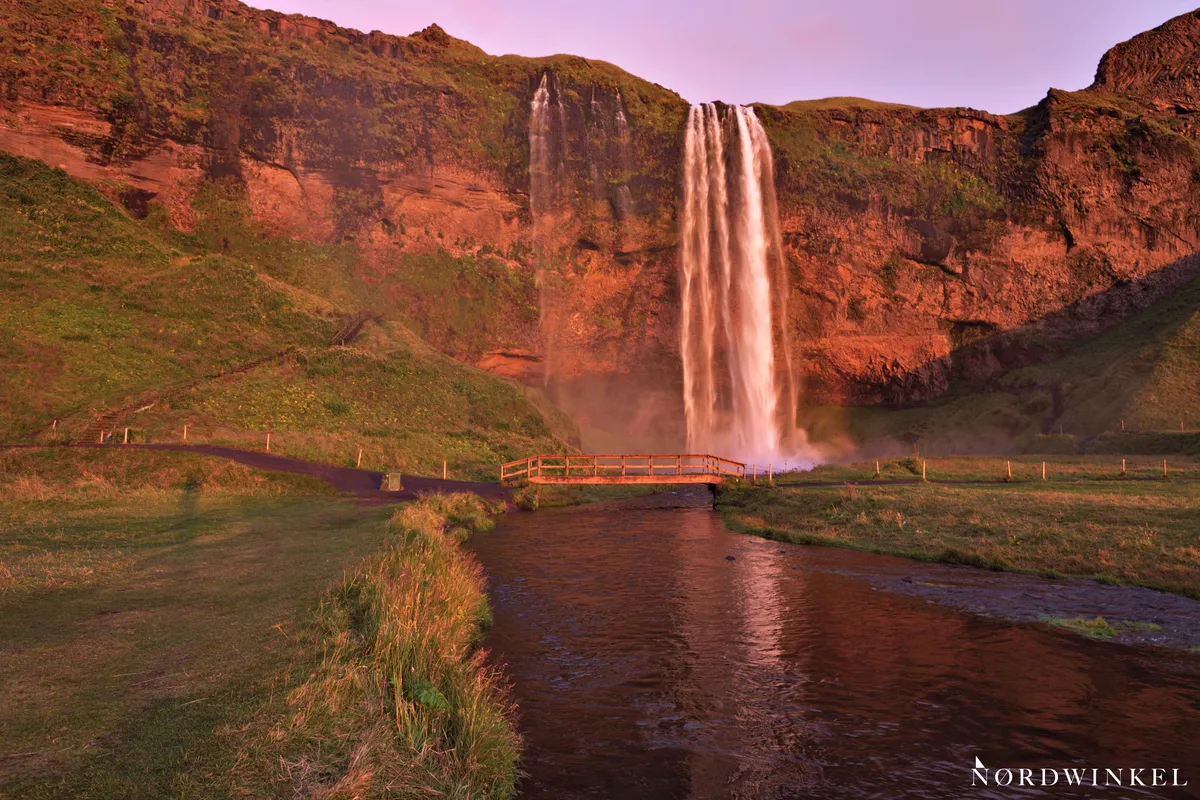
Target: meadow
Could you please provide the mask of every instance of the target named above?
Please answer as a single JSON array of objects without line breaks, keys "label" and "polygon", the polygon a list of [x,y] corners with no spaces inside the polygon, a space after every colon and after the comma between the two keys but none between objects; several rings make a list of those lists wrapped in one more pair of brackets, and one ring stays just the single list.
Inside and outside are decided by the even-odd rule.
[{"label": "meadow", "polygon": [[347,791],[377,792],[384,782],[417,795],[508,796],[514,781],[518,748],[503,690],[480,661],[479,636],[490,617],[477,564],[457,547],[459,538],[489,527],[495,509],[468,495],[428,498],[399,508],[348,501],[312,478],[257,471],[215,458],[185,453],[142,452],[117,459],[101,450],[8,450],[0,457],[0,674],[0,796],[53,798],[280,796],[335,785]]},{"label": "meadow", "polygon": [[[1060,577],[1069,576],[1146,586],[1200,598],[1200,462],[1187,457],[1168,458],[1168,478],[1162,478],[1162,460],[1152,456],[1127,457],[1126,474],[1122,477],[1120,456],[984,456],[935,459],[881,459],[877,478],[875,460],[782,475],[772,484],[722,487],[717,504],[732,527],[783,541],[854,548],[921,559]],[[1046,462],[1047,480],[1041,480],[1042,462]]]}]

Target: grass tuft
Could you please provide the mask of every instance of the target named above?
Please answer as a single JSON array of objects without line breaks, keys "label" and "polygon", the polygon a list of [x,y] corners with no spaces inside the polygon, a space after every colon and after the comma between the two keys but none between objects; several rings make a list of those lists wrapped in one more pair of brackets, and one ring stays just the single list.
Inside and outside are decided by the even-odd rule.
[{"label": "grass tuft", "polygon": [[1044,615],[1039,617],[1039,621],[1057,627],[1063,628],[1092,638],[1103,639],[1112,639],[1118,631],[1114,626],[1101,616],[1090,619],[1082,617],[1067,618]]},{"label": "grass tuft", "polygon": [[1123,631],[1153,632],[1162,630],[1161,626],[1151,622],[1120,620],[1111,622],[1100,615],[1090,619],[1082,617],[1059,617],[1044,615],[1038,618],[1043,623],[1075,632],[1091,638],[1110,640]]}]

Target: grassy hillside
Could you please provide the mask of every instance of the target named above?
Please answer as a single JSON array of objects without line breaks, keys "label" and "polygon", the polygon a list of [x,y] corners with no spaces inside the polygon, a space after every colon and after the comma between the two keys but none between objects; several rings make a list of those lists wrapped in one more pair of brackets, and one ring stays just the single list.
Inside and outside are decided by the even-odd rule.
[{"label": "grassy hillside", "polygon": [[557,450],[572,432],[569,421],[529,391],[458,363],[429,348],[396,319],[371,323],[352,348],[330,348],[329,342],[371,287],[342,273],[328,293],[316,294],[324,263],[339,256],[335,249],[283,242],[257,256],[268,268],[208,248],[203,237],[171,231],[152,216],[138,222],[120,211],[97,190],[37,162],[0,155],[0,236],[8,245],[0,256],[0,289],[11,301],[0,306],[0,322],[8,335],[0,341],[0,397],[0,439],[47,441],[55,418],[59,440],[78,436],[105,411],[126,409],[106,420],[109,429],[131,425],[135,440],[175,440],[189,423],[189,441],[263,442],[266,430],[276,432],[273,451],[345,462],[364,446],[364,466],[439,472],[443,458],[459,476],[488,473],[498,460],[548,448]]},{"label": "grassy hillside", "polygon": [[813,409],[807,412],[817,438],[832,438],[844,432],[857,442],[882,443],[881,450],[899,450],[919,442],[925,453],[982,452],[1026,449],[1030,451],[1096,449],[1111,453],[1195,452],[1195,433],[1200,430],[1200,279],[1176,289],[1170,296],[1098,336],[1063,347],[1060,355],[1044,363],[1014,370],[987,384],[958,382],[944,399],[903,409]]}]

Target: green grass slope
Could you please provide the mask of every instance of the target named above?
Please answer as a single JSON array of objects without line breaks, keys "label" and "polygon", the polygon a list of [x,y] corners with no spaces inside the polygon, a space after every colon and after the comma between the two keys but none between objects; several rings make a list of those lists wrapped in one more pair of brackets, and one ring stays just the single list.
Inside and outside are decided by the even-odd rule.
[{"label": "green grass slope", "polygon": [[[210,250],[201,236],[171,231],[152,216],[140,222],[127,216],[96,190],[38,162],[0,155],[0,238],[8,245],[0,255],[0,323],[8,334],[0,340],[0,440],[49,442],[54,419],[59,440],[77,437],[103,413],[124,409],[106,420],[109,429],[133,427],[133,440],[176,440],[189,423],[189,441],[263,445],[266,430],[275,432],[271,451],[344,463],[365,449],[363,466],[438,472],[444,459],[459,477],[490,474],[497,461],[544,449],[558,449],[573,432],[566,418],[528,390],[463,365],[429,348],[397,320],[371,324],[351,348],[329,348],[329,342],[369,287],[344,277],[344,291],[313,292],[267,274],[289,277],[287,266],[306,259],[274,253],[274,267],[263,271],[244,260]],[[314,289],[321,261],[315,258],[297,281]]]},{"label": "green grass slope", "polygon": [[1097,336],[1064,347],[1059,356],[1047,362],[1010,371],[987,384],[954,383],[945,398],[903,409],[861,408],[849,409],[815,408],[807,412],[810,428],[817,440],[830,440],[844,433],[854,441],[883,452],[918,445],[925,454],[987,452],[1021,450],[1037,452],[1086,450],[1111,453],[1197,453],[1196,434],[1200,429],[1200,279],[1181,286],[1164,299]]},{"label": "green grass slope", "polygon": [[1179,432],[1181,423],[1193,432],[1200,428],[1200,281],[1194,281],[1174,291],[1169,297],[1095,338],[1081,344],[1056,361],[1016,372],[1009,380],[1015,385],[1060,383],[1063,388],[1063,413],[1059,421],[1065,431],[1085,436],[1119,430],[1124,419],[1127,432]]}]

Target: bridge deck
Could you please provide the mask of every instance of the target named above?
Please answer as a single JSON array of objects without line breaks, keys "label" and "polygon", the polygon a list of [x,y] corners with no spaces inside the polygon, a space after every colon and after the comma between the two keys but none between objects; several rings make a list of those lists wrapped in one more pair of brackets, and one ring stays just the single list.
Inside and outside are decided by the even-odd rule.
[{"label": "bridge deck", "polygon": [[501,483],[524,481],[534,484],[580,485],[677,484],[718,484],[730,479],[740,480],[746,477],[746,465],[706,454],[656,454],[652,455],[539,455],[504,464],[501,469]]}]

